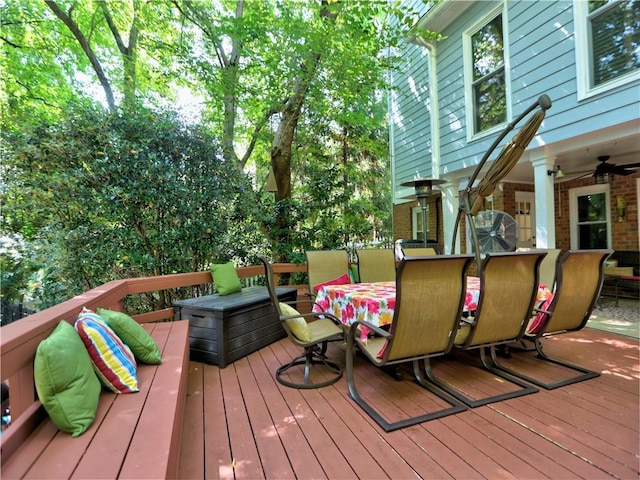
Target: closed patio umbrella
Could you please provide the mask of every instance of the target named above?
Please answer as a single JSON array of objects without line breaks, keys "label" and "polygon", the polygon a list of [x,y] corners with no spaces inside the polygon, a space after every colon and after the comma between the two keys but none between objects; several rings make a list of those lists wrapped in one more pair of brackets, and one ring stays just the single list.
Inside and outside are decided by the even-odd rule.
[{"label": "closed patio umbrella", "polygon": [[477,187],[471,189],[469,193],[470,197],[469,200],[471,207],[469,214],[474,216],[482,209],[483,199],[490,195],[494,190],[498,182],[508,174],[516,164],[524,151],[533,138],[541,124],[545,116],[545,110],[540,110],[533,114],[517,134],[506,144]]},{"label": "closed patio umbrella", "polygon": [[[471,238],[475,246],[476,257],[480,266],[480,255],[473,217],[482,209],[483,199],[493,192],[498,182],[504,178],[513,168],[535,135],[545,116],[545,112],[553,105],[548,95],[541,95],[534,104],[529,107],[510,123],[505,128],[495,140],[479,162],[476,169],[470,179],[466,190],[461,194],[460,205],[454,227],[451,248],[451,252],[455,251],[456,238],[462,215],[465,215],[471,226]],[[489,157],[498,145],[515,126],[534,110],[539,107],[538,111],[530,117],[520,130],[504,147],[483,178],[476,187],[473,186]]]}]

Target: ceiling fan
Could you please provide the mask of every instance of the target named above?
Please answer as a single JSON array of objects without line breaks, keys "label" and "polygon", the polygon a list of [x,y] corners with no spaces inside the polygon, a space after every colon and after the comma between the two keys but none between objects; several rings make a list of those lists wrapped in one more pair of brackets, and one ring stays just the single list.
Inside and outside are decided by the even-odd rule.
[{"label": "ceiling fan", "polygon": [[607,163],[607,159],[608,161],[610,157],[609,155],[596,157],[601,162],[596,168],[594,172],[594,176],[599,175],[611,174],[622,175],[628,175],[633,173],[636,171],[633,169],[640,167],[640,163],[635,163],[623,165],[618,165]]},{"label": "ceiling fan", "polygon": [[613,175],[621,175],[626,176],[635,173],[635,169],[640,168],[640,163],[635,163],[620,165],[618,165],[606,162],[610,159],[610,155],[597,156],[597,159],[601,162],[596,166],[595,170],[576,172],[566,172],[566,174],[578,174],[579,176],[573,178],[582,178],[591,175],[596,179],[596,183],[608,183],[608,179]]}]

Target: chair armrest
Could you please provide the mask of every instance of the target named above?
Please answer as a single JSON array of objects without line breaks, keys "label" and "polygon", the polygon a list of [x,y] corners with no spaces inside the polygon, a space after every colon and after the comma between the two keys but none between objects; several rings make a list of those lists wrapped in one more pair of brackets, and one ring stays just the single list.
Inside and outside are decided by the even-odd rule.
[{"label": "chair armrest", "polygon": [[476,322],[474,317],[461,317],[459,326],[460,325],[464,324],[468,324],[472,326],[476,325],[477,322]]},{"label": "chair armrest", "polygon": [[355,334],[356,328],[360,325],[367,327],[368,329],[381,336],[386,338],[390,338],[394,335],[388,331],[381,328],[366,321],[358,320],[350,325],[349,329],[350,335]]},{"label": "chair armrest", "polygon": [[313,300],[298,300],[294,301],[284,302],[290,305],[294,306],[298,304],[310,304],[313,306],[318,306],[318,308],[321,308],[322,307]]},{"label": "chair armrest", "polygon": [[336,317],[332,314],[328,312],[311,312],[307,313],[300,313],[297,315],[280,316],[280,321],[285,321],[287,320],[301,317],[306,319],[307,317],[318,318],[328,318],[338,325],[342,327],[342,322]]}]

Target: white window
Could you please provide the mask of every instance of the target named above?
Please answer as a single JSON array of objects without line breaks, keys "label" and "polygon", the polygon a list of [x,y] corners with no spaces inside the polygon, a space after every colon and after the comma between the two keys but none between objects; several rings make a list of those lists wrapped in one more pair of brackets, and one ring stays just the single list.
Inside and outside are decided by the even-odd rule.
[{"label": "white window", "polygon": [[481,132],[486,132],[505,123],[508,117],[507,86],[505,54],[505,47],[504,16],[501,6],[482,20],[464,34],[463,39],[464,44],[465,76],[466,89],[468,100],[467,105],[468,131],[470,137]]},{"label": "white window", "polygon": [[594,185],[570,190],[571,249],[602,249],[611,248],[611,226],[609,185]]},{"label": "white window", "polygon": [[590,1],[574,0],[574,13],[576,28],[576,53],[578,88],[579,98],[585,98],[640,78],[640,40],[638,32],[640,31],[640,2],[636,0],[619,1],[609,0]]}]

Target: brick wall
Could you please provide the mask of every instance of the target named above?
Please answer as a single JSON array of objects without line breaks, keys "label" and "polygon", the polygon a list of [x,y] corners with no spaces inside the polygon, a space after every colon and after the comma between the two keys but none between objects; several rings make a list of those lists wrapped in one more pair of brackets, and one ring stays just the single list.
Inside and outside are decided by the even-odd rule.
[{"label": "brick wall", "polygon": [[[420,206],[417,200],[408,203],[393,205],[393,225],[394,241],[400,239],[413,239],[412,216],[412,209]],[[439,232],[438,245],[439,251],[443,252],[443,226],[441,217],[439,220],[439,230],[436,229],[436,224],[438,217],[436,214],[436,208],[441,209],[441,193],[436,193],[428,199],[428,217],[427,222],[429,233],[429,239],[436,240],[436,232]]]},{"label": "brick wall", "polygon": [[[640,177],[640,172],[628,176],[614,175],[614,181],[610,186],[610,204],[612,223],[612,249],[617,250],[638,250],[638,217],[636,179]],[[569,213],[570,215],[569,189],[593,185],[594,179],[591,176],[569,182],[557,183],[554,187],[556,211],[555,215],[556,235],[556,247],[565,250],[570,248]],[[622,222],[617,222],[616,199],[619,195],[626,199],[626,219]]]}]

